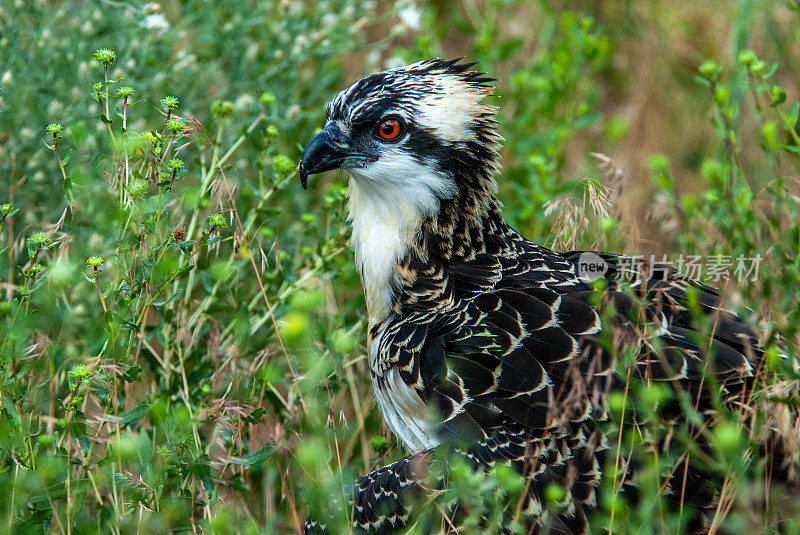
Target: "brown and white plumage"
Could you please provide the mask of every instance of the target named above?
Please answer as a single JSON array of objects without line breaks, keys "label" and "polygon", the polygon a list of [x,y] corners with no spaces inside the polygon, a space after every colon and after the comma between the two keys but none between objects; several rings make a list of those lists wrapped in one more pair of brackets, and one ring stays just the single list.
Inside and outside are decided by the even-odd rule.
[{"label": "brown and white plumage", "polygon": [[[421,469],[431,450],[446,442],[479,467],[501,462],[513,464],[530,482],[525,508],[531,527],[555,533],[582,533],[588,530],[587,516],[595,505],[608,443],[596,422],[608,419],[607,394],[631,381],[660,382],[690,396],[702,413],[719,391],[730,408],[749,402],[750,383],[762,356],[757,335],[736,316],[723,310],[717,291],[660,267],[641,268],[633,293],[623,291],[618,284],[621,256],[601,255],[609,268],[602,290],[577,275],[579,252],[560,254],[526,240],[504,222],[495,193],[500,138],[495,131],[495,108],[484,103],[490,79],[469,69],[473,65],[435,59],[371,75],[346,88],[329,104],[325,129],[310,142],[303,155],[300,172],[304,187],[309,174],[342,167],[350,175],[350,215],[356,259],[366,296],[369,319],[369,362],[376,398],[390,429],[413,455],[361,478],[354,488],[355,526],[368,531],[389,532],[408,523],[415,499],[423,492]],[[701,509],[714,506],[714,494],[702,483],[686,489],[686,482],[703,481],[695,467],[687,467],[682,479],[681,499]],[[564,505],[558,512],[546,512],[542,490],[552,481],[566,490]],[[701,314],[714,324],[710,334],[702,335],[685,303],[690,292]],[[400,134],[385,140],[380,131],[386,121],[398,122]],[[661,408],[665,418],[679,421],[682,415],[675,404]],[[626,368],[618,364],[623,356],[631,361]]]}]

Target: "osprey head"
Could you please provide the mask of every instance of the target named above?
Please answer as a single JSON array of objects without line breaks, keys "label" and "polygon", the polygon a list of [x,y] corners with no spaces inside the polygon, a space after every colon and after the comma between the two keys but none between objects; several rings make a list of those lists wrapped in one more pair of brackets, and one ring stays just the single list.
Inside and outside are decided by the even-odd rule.
[{"label": "osprey head", "polygon": [[464,180],[473,181],[479,174],[493,186],[499,137],[494,130],[496,108],[481,101],[491,93],[488,84],[494,80],[469,69],[475,64],[433,59],[367,76],[341,92],[328,104],[325,128],[306,145],[300,164],[300,180],[305,189],[309,175],[339,168],[345,169],[360,188],[371,190],[385,198],[422,196],[443,199],[455,197]]}]

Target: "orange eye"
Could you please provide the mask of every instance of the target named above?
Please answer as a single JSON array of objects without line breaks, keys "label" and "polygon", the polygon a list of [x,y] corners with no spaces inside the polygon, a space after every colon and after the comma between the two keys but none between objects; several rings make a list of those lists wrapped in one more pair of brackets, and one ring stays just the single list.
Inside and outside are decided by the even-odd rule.
[{"label": "orange eye", "polygon": [[387,140],[391,140],[397,138],[401,132],[401,126],[398,120],[394,119],[389,119],[380,123],[378,126],[377,132],[380,137]]}]

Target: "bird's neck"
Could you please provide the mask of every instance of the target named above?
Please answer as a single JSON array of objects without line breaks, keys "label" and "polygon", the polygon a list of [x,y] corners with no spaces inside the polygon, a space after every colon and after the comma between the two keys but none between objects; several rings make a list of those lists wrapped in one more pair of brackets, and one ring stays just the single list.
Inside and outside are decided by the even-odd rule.
[{"label": "bird's neck", "polygon": [[367,182],[351,178],[349,192],[349,215],[353,228],[352,240],[358,269],[361,277],[371,326],[377,325],[393,313],[400,313],[406,292],[421,286],[429,287],[432,294],[445,289],[448,267],[450,263],[468,261],[483,249],[486,235],[505,228],[497,201],[489,188],[461,188],[455,197],[448,199],[420,199],[420,192],[391,190],[374,187]]},{"label": "bird's neck", "polygon": [[500,204],[490,191],[478,192],[470,191],[466,194],[461,194],[453,199],[442,201],[440,210],[436,216],[426,220],[422,226],[417,245],[412,254],[428,262],[447,264],[469,261],[477,254],[483,251],[486,237],[505,227],[500,210]]}]

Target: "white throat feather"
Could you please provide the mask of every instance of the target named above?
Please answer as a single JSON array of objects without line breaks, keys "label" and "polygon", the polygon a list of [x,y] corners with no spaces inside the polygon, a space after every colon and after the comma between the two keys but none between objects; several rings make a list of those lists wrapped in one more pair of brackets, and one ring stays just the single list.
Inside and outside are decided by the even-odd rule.
[{"label": "white throat feather", "polygon": [[379,163],[347,170],[350,176],[349,191],[349,218],[353,228],[352,239],[357,267],[361,276],[371,326],[380,322],[391,313],[393,292],[398,288],[399,280],[397,265],[407,254],[424,221],[438,212],[440,199],[453,197],[457,191],[454,180],[437,172],[434,165],[416,161],[403,151],[395,150],[383,154]]}]

